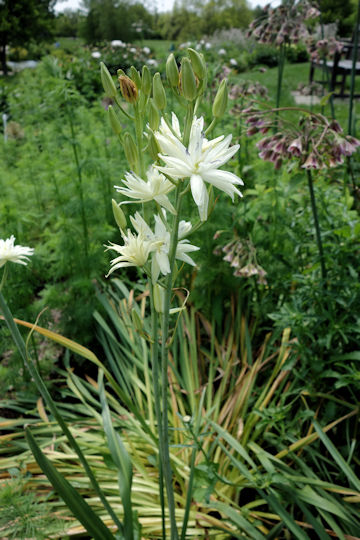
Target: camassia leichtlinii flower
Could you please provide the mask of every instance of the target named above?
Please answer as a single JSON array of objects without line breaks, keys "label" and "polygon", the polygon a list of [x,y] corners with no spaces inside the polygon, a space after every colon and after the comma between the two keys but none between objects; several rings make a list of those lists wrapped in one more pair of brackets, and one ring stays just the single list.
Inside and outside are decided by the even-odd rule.
[{"label": "camassia leichtlinii flower", "polygon": [[6,240],[0,239],[0,267],[3,267],[7,262],[11,262],[23,265],[26,265],[29,260],[29,256],[33,255],[34,249],[29,247],[25,247],[20,245],[15,245],[15,238],[12,234],[12,236]]}]

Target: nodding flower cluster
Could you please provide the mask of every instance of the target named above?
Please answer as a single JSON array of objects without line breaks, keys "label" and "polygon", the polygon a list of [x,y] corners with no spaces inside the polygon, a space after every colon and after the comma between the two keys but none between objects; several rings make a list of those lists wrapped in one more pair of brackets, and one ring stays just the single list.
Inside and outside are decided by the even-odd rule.
[{"label": "nodding flower cluster", "polygon": [[343,49],[343,44],[332,37],[325,39],[316,40],[310,36],[306,41],[307,49],[313,62],[319,62],[326,59],[331,58],[337,53],[341,53]]},{"label": "nodding flower cluster", "polygon": [[287,43],[295,44],[309,36],[309,32],[304,22],[309,19],[315,18],[319,16],[319,11],[312,3],[306,0],[289,0],[289,1],[275,8],[271,8],[270,5],[265,6],[262,15],[256,19],[250,24],[247,36],[256,38],[260,43],[267,44],[281,45]]},{"label": "nodding flower cluster", "polygon": [[229,94],[229,98],[234,100],[240,98],[246,97],[247,98],[252,98],[255,96],[259,96],[260,98],[267,99],[268,97],[268,89],[257,81],[252,81],[242,80],[237,84],[233,85],[230,89]]},{"label": "nodding flower cluster", "polygon": [[[225,254],[223,260],[229,263],[234,270],[233,275],[237,277],[247,278],[253,276],[257,276],[257,283],[265,285],[267,284],[266,275],[266,271],[257,263],[256,256],[256,250],[250,239],[246,241],[240,241],[237,237],[224,246],[217,246],[214,250],[214,255],[220,255]],[[218,231],[214,236],[216,240],[220,235],[222,231]]]},{"label": "nodding flower cluster", "polygon": [[[351,156],[360,144],[360,140],[348,135],[344,135],[341,127],[336,120],[330,121],[321,114],[308,114],[301,116],[297,125],[284,124],[280,117],[273,119],[276,110],[264,111],[247,109],[242,112],[247,116],[245,120],[248,125],[247,135],[253,135],[257,133],[265,133],[272,127],[277,126],[277,132],[260,140],[257,144],[260,159],[274,163],[275,169],[279,169],[284,161],[294,158],[299,159],[299,166],[306,169],[321,169],[335,167],[343,163],[346,156]],[[282,111],[288,110],[292,108],[283,108]]]}]

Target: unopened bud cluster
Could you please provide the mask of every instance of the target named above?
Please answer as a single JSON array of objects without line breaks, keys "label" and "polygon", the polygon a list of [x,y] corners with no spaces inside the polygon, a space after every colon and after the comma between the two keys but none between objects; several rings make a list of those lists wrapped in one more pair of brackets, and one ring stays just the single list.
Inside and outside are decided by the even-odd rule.
[{"label": "unopened bud cluster", "polygon": [[307,0],[289,0],[289,1],[277,7],[271,9],[270,5],[265,6],[262,15],[250,24],[247,37],[253,37],[261,43],[266,44],[282,45],[286,43],[291,44],[295,44],[309,36],[308,30],[305,24],[306,20],[314,18],[318,16],[319,12],[317,8]]},{"label": "unopened bud cluster", "polygon": [[319,114],[301,117],[297,127],[284,125],[279,118],[273,120],[272,111],[263,111],[250,110],[242,112],[248,115],[245,121],[249,127],[247,131],[248,136],[258,133],[265,133],[276,124],[277,130],[275,134],[267,136],[258,142],[257,146],[260,151],[259,156],[263,160],[272,162],[276,169],[280,168],[284,161],[294,158],[298,158],[300,167],[307,169],[321,169],[335,167],[344,162],[344,157],[351,156],[360,145],[360,141],[350,135],[344,135],[341,127],[336,120],[329,121],[323,116]]},{"label": "unopened bud cluster", "polygon": [[[257,263],[256,256],[256,251],[254,246],[250,240],[245,241],[241,241],[236,238],[232,240],[224,246],[217,246],[214,251],[215,256],[225,254],[222,259],[225,261],[234,269],[233,275],[236,277],[248,278],[252,276],[257,276],[257,283],[265,285],[267,284],[266,277],[266,271]],[[214,238],[218,238],[220,234],[216,233]]]}]

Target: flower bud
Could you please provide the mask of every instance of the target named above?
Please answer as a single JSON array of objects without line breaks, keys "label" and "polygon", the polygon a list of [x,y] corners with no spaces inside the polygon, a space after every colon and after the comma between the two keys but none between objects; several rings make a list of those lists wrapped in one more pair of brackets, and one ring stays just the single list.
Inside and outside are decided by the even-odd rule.
[{"label": "flower bud", "polygon": [[125,133],[123,140],[123,145],[126,157],[129,164],[132,170],[137,170],[138,158],[138,153],[136,145],[130,133]]},{"label": "flower bud", "polygon": [[116,135],[120,135],[122,131],[122,127],[117,115],[115,111],[111,105],[109,105],[108,110],[108,112],[110,124],[113,130]]},{"label": "flower bud", "polygon": [[153,100],[151,98],[150,102],[149,113],[149,123],[150,127],[153,131],[157,131],[159,126],[160,121],[160,117],[159,112]]},{"label": "flower bud", "polygon": [[168,58],[166,62],[166,73],[167,77],[170,87],[178,87],[179,83],[179,73],[177,64],[173,53],[171,53]]},{"label": "flower bud", "polygon": [[189,59],[185,57],[181,63],[180,80],[181,88],[181,92],[185,99],[189,101],[193,101],[196,98],[197,92],[196,78]]},{"label": "flower bud", "polygon": [[161,78],[160,73],[156,72],[154,76],[153,81],[153,97],[155,105],[161,110],[165,109],[166,105],[166,96],[165,92]]},{"label": "flower bud", "polygon": [[152,131],[149,133],[148,142],[148,150],[153,160],[156,161],[158,160],[158,154],[160,151],[157,141]]},{"label": "flower bud", "polygon": [[138,90],[136,85],[133,80],[129,77],[128,76],[120,75],[120,77],[118,78],[120,86],[120,90],[123,97],[126,101],[133,104],[136,103],[138,96]]},{"label": "flower bud", "polygon": [[122,69],[118,69],[117,72],[117,77],[119,78],[121,76],[126,76],[126,74]]},{"label": "flower bud", "polygon": [[153,287],[154,306],[157,313],[163,313],[164,297],[164,290],[157,282]]},{"label": "flower bud", "polygon": [[134,307],[131,311],[131,316],[133,325],[137,332],[142,333],[143,333],[143,321],[138,313]]},{"label": "flower bud", "polygon": [[204,58],[204,56],[193,49],[192,48],[188,48],[188,52],[195,75],[197,76],[200,81],[204,78],[206,77],[206,64]]},{"label": "flower bud", "polygon": [[100,62],[101,79],[105,93],[108,97],[113,98],[116,96],[117,92],[116,87],[111,75],[103,62]]},{"label": "flower bud", "polygon": [[221,118],[226,111],[228,100],[228,95],[227,84],[226,79],[223,79],[218,89],[212,108],[212,113],[215,118]]},{"label": "flower bud", "polygon": [[126,229],[127,223],[125,215],[120,206],[120,204],[119,206],[113,198],[112,201],[112,207],[114,218],[119,228],[119,229],[124,231]]},{"label": "flower bud", "polygon": [[134,66],[131,66],[130,69],[130,76],[132,80],[135,84],[137,88],[137,89],[141,89],[142,81],[139,73]]},{"label": "flower bud", "polygon": [[141,86],[142,90],[147,97],[150,95],[151,91],[152,77],[149,69],[145,64],[142,69],[142,84]]}]

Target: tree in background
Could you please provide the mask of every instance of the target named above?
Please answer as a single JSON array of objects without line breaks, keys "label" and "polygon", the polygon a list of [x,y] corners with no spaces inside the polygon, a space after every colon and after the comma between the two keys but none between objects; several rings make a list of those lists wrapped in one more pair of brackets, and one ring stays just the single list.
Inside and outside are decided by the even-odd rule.
[{"label": "tree in background", "polygon": [[152,16],[144,6],[139,2],[134,3],[124,0],[83,0],[83,6],[87,13],[81,29],[81,34],[87,43],[94,44],[104,40],[110,41],[116,39],[120,39],[126,42],[144,37],[144,33],[141,31],[139,36],[138,28],[140,27],[144,30],[148,28],[151,29],[153,24]]},{"label": "tree in background", "polygon": [[355,23],[355,14],[354,3],[350,0],[320,0],[320,9],[322,16],[322,20],[324,24],[327,24],[336,22],[338,25],[338,35],[342,37],[350,36],[353,30]]},{"label": "tree in background", "polygon": [[253,18],[252,11],[247,4],[246,0],[177,0],[172,11],[172,12],[159,15],[158,20],[158,30],[164,38],[173,40],[178,39],[197,39],[205,35],[212,35],[216,30],[235,28],[241,28],[245,29]]},{"label": "tree in background", "polygon": [[52,25],[54,17],[54,7],[56,0],[0,0],[0,62],[3,73],[7,75],[6,54],[6,50],[7,46],[23,46],[33,40],[40,41],[51,38],[52,32]]},{"label": "tree in background", "polygon": [[55,29],[54,33],[56,36],[67,37],[78,37],[79,32],[79,28],[85,16],[79,11],[74,11],[70,9],[67,9],[63,12],[57,14],[55,22]]}]

